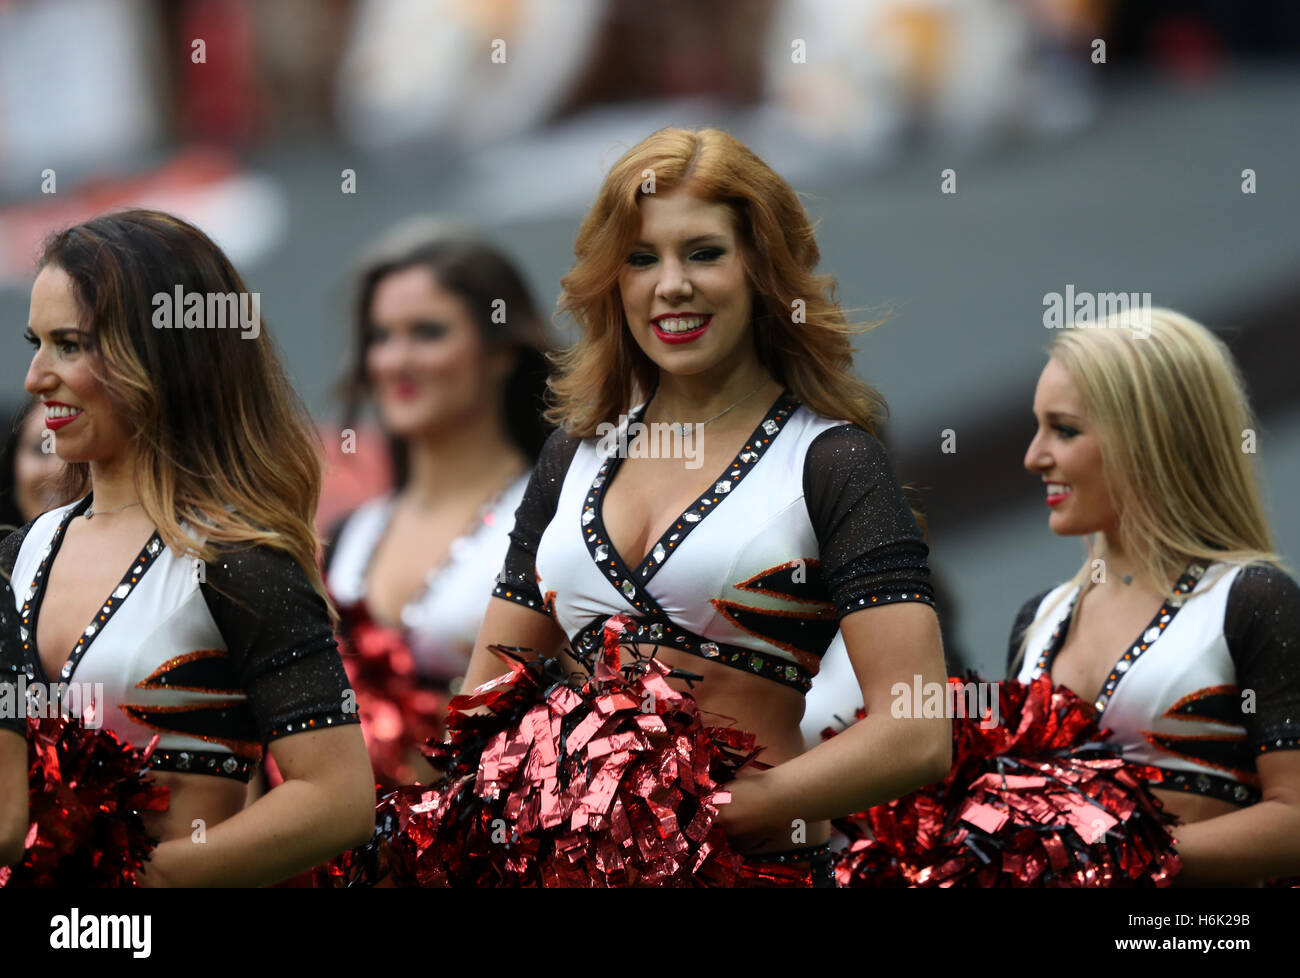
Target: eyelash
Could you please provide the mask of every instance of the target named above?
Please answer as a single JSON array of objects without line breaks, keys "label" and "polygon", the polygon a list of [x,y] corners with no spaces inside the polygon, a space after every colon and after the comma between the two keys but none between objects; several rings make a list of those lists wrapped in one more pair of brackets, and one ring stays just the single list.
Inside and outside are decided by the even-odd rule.
[{"label": "eyelash", "polygon": [[[74,342],[65,340],[53,341],[56,348],[60,355],[69,356],[80,351],[80,345]],[[29,331],[24,333],[24,338],[36,351],[40,346],[40,340],[33,334]]]},{"label": "eyelash", "polygon": [[1077,430],[1061,424],[1057,424],[1052,427],[1065,438],[1068,439],[1075,437],[1080,433]]},{"label": "eyelash", "polygon": [[[725,250],[721,248],[713,247],[698,250],[692,253],[692,257],[702,254],[710,254],[713,256],[703,261],[716,261],[725,254]],[[627,263],[638,268],[648,267],[648,263],[641,263],[635,260],[644,257],[654,259],[655,256],[646,252],[639,252],[629,256]]]}]

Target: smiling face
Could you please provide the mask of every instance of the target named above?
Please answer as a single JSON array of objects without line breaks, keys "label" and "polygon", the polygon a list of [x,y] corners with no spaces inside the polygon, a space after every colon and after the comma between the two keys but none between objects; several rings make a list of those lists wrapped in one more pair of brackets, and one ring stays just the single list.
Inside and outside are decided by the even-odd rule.
[{"label": "smiling face", "polygon": [[510,351],[488,351],[468,306],[459,296],[441,287],[428,267],[414,266],[389,273],[377,282],[370,300],[370,338],[366,353],[366,373],[386,432],[404,439],[470,418],[477,412],[493,409],[500,399],[500,387],[510,367]]},{"label": "smiling face", "polygon": [[662,370],[683,376],[709,371],[730,372],[747,357],[754,355],[751,339],[752,290],[743,265],[732,213],[725,205],[706,202],[679,188],[667,194],[645,196],[639,203],[642,221],[640,234],[620,272],[618,282],[627,324],[639,348]]},{"label": "smiling face", "polygon": [[1119,521],[1104,478],[1100,441],[1095,426],[1087,418],[1082,399],[1068,373],[1056,360],[1049,360],[1040,377],[1034,398],[1034,411],[1038,428],[1024,458],[1025,468],[1043,478],[1047,502],[1051,509],[1049,525],[1059,535],[1082,535],[1100,531],[1113,532]]},{"label": "smiling face", "polygon": [[93,355],[87,348],[91,337],[80,324],[81,314],[70,277],[57,265],[47,264],[40,272],[32,288],[27,337],[36,349],[25,380],[25,389],[44,404],[44,426],[55,433],[55,452],[66,462],[113,462],[129,448],[129,434],[105,387],[92,371]]}]

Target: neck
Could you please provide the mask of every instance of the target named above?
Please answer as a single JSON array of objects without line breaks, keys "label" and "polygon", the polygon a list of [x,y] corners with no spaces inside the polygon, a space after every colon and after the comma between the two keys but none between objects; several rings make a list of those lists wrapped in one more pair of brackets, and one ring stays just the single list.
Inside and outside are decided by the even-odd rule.
[{"label": "neck", "polygon": [[658,420],[687,423],[702,421],[728,408],[743,398],[745,402],[740,408],[752,408],[756,402],[767,408],[781,387],[755,358],[738,368],[719,376],[713,371],[688,376],[676,375],[660,370],[659,385],[654,395],[652,409]]},{"label": "neck", "polygon": [[[1105,562],[1107,584],[1124,586],[1124,576],[1131,576],[1133,586],[1138,584],[1142,570],[1133,556],[1124,546],[1117,532],[1111,531],[1100,534],[1101,545],[1098,554]],[[1171,588],[1181,573],[1181,567],[1172,572],[1167,583]]]},{"label": "neck", "polygon": [[401,494],[405,500],[420,508],[435,504],[442,499],[469,494],[480,495],[486,483],[503,485],[511,475],[529,468],[527,458],[508,436],[498,414],[483,412],[427,432],[408,440],[408,481]]},{"label": "neck", "polygon": [[139,495],[135,487],[133,459],[125,456],[120,456],[113,459],[90,462],[91,485],[94,498],[92,506],[96,513],[117,509],[139,501]]}]

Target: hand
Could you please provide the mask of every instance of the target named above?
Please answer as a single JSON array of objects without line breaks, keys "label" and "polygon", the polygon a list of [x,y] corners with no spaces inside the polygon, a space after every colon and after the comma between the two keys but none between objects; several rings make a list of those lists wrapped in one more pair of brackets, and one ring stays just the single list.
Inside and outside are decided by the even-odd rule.
[{"label": "hand", "polygon": [[760,840],[756,834],[762,826],[765,798],[761,774],[757,773],[737,777],[724,786],[732,795],[731,801],[718,806],[719,812],[718,821],[734,848],[741,849],[746,842],[757,844]]}]

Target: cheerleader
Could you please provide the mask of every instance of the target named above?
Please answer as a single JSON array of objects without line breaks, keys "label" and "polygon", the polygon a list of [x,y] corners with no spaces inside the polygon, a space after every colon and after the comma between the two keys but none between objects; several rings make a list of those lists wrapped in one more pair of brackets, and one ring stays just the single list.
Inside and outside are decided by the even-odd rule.
[{"label": "cheerleader", "polygon": [[325,581],[340,610],[345,659],[359,694],[360,712],[378,782],[388,787],[432,775],[417,749],[430,736],[441,737],[440,719],[448,698],[459,688],[508,543],[507,532],[548,429],[540,418],[547,369],[543,326],[521,275],[501,252],[465,233],[422,224],[400,230],[373,254],[360,272],[354,318],[353,349],[345,387],[349,428],[366,402],[373,402],[388,443],[395,487],[347,515],[328,536]]},{"label": "cheerleader", "polygon": [[1063,331],[1053,343],[1034,398],[1037,429],[1023,464],[1043,480],[1053,532],[1086,537],[1088,557],[1073,578],[1028,600],[1018,614],[1009,643],[1013,669],[1023,682],[1043,674],[1092,701],[1126,758],[1160,768],[1165,776],[1153,793],[1184,823],[1173,831],[1184,868],[1175,881],[1184,885],[1241,884],[1300,873],[1300,606],[1300,589],[1277,562],[1251,456],[1257,431],[1237,368],[1225,346],[1203,327],[1177,312],[1157,309],[1120,314],[1095,328]]},{"label": "cheerleader", "polygon": [[[25,525],[0,543],[0,566],[13,582],[25,667],[48,689],[53,678],[85,692],[102,726],[138,748],[160,737],[149,764],[171,799],[167,811],[150,815],[150,831],[161,840],[139,881],[147,886],[262,885],[290,876],[369,836],[373,793],[365,747],[331,628],[330,611],[315,560],[314,510],[321,478],[309,421],[257,316],[257,300],[212,241],[191,225],[159,212],[128,211],[92,219],[49,238],[32,291],[27,337],[35,348],[25,387],[43,403],[45,421],[66,464],[66,503]],[[245,810],[246,782],[267,747],[286,780]]]},{"label": "cheerleader", "polygon": [[[0,714],[0,868],[21,860],[28,818],[27,762],[26,723],[22,711],[5,709]],[[18,704],[19,675],[25,671],[11,589],[7,580],[0,576],[0,704]]]},{"label": "cheerleader", "polygon": [[36,401],[28,401],[15,413],[9,436],[0,452],[0,538],[55,505],[57,501],[52,493],[63,463],[42,445],[45,432],[43,407]]},{"label": "cheerleader", "polygon": [[[597,645],[605,623],[621,613],[637,620],[632,639],[667,664],[701,678],[671,682],[695,696],[702,710],[756,735],[767,770],[743,769],[720,816],[730,841],[757,869],[782,864],[804,871],[803,885],[831,885],[828,819],[892,798],[943,775],[950,761],[948,720],[893,717],[890,688],[898,681],[944,681],[944,665],[922,534],[874,432],[882,399],[851,374],[850,328],[834,298],[832,278],[813,274],[820,258],[811,225],[793,189],[748,149],[723,131],[664,129],[628,151],[611,170],[581,228],[559,306],[580,326],[579,341],[559,358],[551,417],[562,427],[548,439],[518,510],[502,575],[478,638],[464,688],[471,689],[503,672],[489,645],[523,646],[547,656]],[[799,727],[807,691],[836,629],[841,630],[869,716],[839,737],[806,751]]]}]

